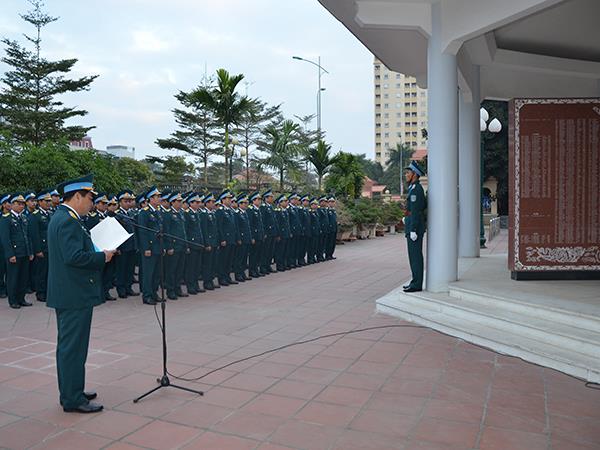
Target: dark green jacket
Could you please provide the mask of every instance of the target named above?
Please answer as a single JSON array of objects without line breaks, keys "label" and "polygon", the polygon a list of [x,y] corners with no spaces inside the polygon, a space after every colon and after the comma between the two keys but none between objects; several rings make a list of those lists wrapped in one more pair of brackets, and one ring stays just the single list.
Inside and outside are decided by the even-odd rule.
[{"label": "dark green jacket", "polygon": [[18,217],[11,213],[3,215],[0,219],[0,242],[1,240],[5,259],[9,259],[14,256],[17,257],[27,257],[33,255],[32,246],[28,228],[28,220],[23,213]]},{"label": "dark green jacket", "polygon": [[80,309],[92,307],[102,303],[102,273],[105,263],[105,256],[103,252],[96,252],[88,231],[75,213],[62,204],[52,216],[48,228],[48,262],[49,266],[47,296],[47,306],[58,309]]},{"label": "dark green jacket", "polygon": [[186,227],[184,213],[182,210],[177,211],[173,209],[163,211],[163,217],[165,230],[170,236],[165,236],[165,245],[167,249],[173,249],[178,252],[186,251],[189,247],[185,241],[187,241]]},{"label": "dark green jacket", "polygon": [[200,217],[201,227],[205,245],[207,246],[216,247],[219,245],[219,235],[217,225],[217,221],[214,212],[205,209],[200,212]]},{"label": "dark green jacket", "polygon": [[239,236],[239,240],[244,244],[251,244],[251,240],[253,239],[250,226],[249,218],[247,212],[240,209],[235,213],[236,225],[238,230]]},{"label": "dark green jacket", "polygon": [[265,234],[268,237],[275,237],[279,235],[279,233],[275,217],[274,207],[266,202],[260,206],[262,220]]},{"label": "dark green jacket", "polygon": [[190,244],[189,246],[191,251],[201,251],[204,244],[204,240],[202,232],[200,213],[200,211],[195,211],[190,208],[184,213],[186,232],[187,238],[189,241],[200,245],[194,245]]},{"label": "dark green jacket", "polygon": [[39,209],[29,216],[29,234],[31,238],[33,253],[37,253],[42,252],[46,253],[48,249],[47,240],[47,233],[50,217],[50,213]]},{"label": "dark green jacket", "polygon": [[257,207],[253,205],[250,205],[247,210],[252,237],[256,242],[262,241],[265,237],[265,230],[263,224],[261,210]]},{"label": "dark green jacket", "polygon": [[134,234],[134,237],[129,238],[123,243],[119,246],[119,250],[125,252],[130,252],[136,250],[136,240],[135,235],[136,231],[135,224],[136,222],[133,216],[132,210],[126,210],[119,208],[115,217],[117,220],[129,234]]},{"label": "dark green jacket", "polygon": [[317,208],[316,210],[310,209],[309,213],[308,213],[310,221],[310,236],[313,237],[317,237],[322,233],[321,229],[320,218],[319,210]]},{"label": "dark green jacket", "polygon": [[217,221],[219,237],[219,243],[224,241],[229,245],[235,244],[238,239],[239,235],[236,224],[235,217],[235,213],[232,208],[223,207],[215,212]]},{"label": "dark green jacket", "polygon": [[288,239],[292,237],[291,229],[290,227],[289,208],[283,209],[285,208],[275,208],[275,216],[277,225],[279,232],[278,236],[284,239]]},{"label": "dark green jacket", "polygon": [[406,202],[405,225],[405,235],[409,236],[411,232],[415,232],[419,235],[423,235],[426,230],[424,213],[427,205],[424,190],[418,181],[411,185],[408,192]]},{"label": "dark green jacket", "polygon": [[290,225],[290,231],[294,238],[303,235],[303,231],[301,221],[299,208],[291,204],[287,209]]},{"label": "dark green jacket", "polygon": [[[139,212],[138,217],[138,223],[142,228],[139,229],[139,240],[140,252],[151,251],[153,255],[160,255],[161,246],[157,234],[161,230],[162,222],[162,216],[160,210],[154,210],[148,206]],[[164,249],[168,248],[165,241]]]}]

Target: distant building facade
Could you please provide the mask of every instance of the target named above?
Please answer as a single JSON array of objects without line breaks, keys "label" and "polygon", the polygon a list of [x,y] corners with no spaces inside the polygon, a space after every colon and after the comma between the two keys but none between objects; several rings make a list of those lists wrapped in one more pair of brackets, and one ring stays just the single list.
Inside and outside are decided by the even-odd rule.
[{"label": "distant building facade", "polygon": [[421,129],[426,129],[428,120],[427,111],[427,90],[419,88],[415,78],[389,70],[382,62],[375,58],[374,63],[375,142],[375,161],[385,167],[388,159],[390,149],[394,149],[398,143],[404,143],[413,148],[425,149],[428,141],[422,135]]},{"label": "distant building facade", "polygon": [[126,157],[130,158],[135,159],[135,147],[131,147],[123,145],[111,145],[106,147],[106,153],[120,158]]}]

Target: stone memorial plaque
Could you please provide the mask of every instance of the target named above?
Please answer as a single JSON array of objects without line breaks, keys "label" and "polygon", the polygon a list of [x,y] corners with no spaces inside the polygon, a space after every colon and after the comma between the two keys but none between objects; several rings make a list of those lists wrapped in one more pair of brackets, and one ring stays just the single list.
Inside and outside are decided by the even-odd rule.
[{"label": "stone memorial plaque", "polygon": [[600,99],[513,99],[509,106],[509,183],[510,213],[509,236],[509,267],[514,279],[555,278],[600,278]]}]

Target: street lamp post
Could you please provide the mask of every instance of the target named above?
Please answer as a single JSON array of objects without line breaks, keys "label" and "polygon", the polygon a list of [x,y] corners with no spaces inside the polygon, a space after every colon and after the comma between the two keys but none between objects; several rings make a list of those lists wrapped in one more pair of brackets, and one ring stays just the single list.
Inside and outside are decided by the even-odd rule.
[{"label": "street lamp post", "polygon": [[233,174],[233,161],[235,154],[235,147],[239,142],[235,137],[231,139],[230,144],[230,148],[227,150],[229,151],[230,149],[229,167],[229,182],[233,181],[232,180]]},{"label": "street lamp post", "polygon": [[250,188],[250,184],[249,167],[249,149],[247,148],[242,148],[240,151],[240,156],[245,157],[246,171],[246,188],[249,192]]},{"label": "street lamp post", "polygon": [[480,129],[481,133],[480,146],[480,248],[486,248],[486,241],[484,228],[483,215],[484,182],[484,155],[485,145],[483,132],[487,131],[494,133],[499,133],[502,128],[501,122],[496,118],[492,119],[488,124],[489,114],[486,109],[482,107],[480,110]]},{"label": "street lamp post", "polygon": [[318,69],[318,83],[317,106],[317,129],[320,133],[321,127],[321,93],[324,89],[321,88],[321,77],[323,73],[330,73],[326,69],[321,66],[321,60],[319,55],[317,62],[313,61],[297,56],[291,57],[296,60],[303,61],[315,65]]}]

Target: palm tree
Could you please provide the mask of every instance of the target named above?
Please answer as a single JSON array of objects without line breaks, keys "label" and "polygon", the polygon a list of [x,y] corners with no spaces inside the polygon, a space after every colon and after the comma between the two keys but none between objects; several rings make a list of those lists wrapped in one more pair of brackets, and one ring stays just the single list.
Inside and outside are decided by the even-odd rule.
[{"label": "palm tree", "polygon": [[235,91],[238,85],[244,78],[243,74],[231,76],[227,70],[220,68],[217,72],[217,83],[215,88],[200,87],[190,93],[190,99],[194,102],[204,105],[213,111],[216,118],[224,128],[224,137],[225,175],[227,181],[229,171],[226,169],[229,163],[229,134],[231,126],[238,124],[243,118],[245,113],[250,110],[252,103],[247,96],[242,96]]},{"label": "palm tree", "polygon": [[307,159],[313,166],[318,178],[318,189],[320,193],[322,190],[322,182],[324,175],[328,172],[330,168],[337,160],[337,155],[332,157],[330,154],[331,145],[322,140],[319,140],[316,147],[310,147],[308,150]]},{"label": "palm tree", "polygon": [[284,175],[287,170],[298,167],[297,157],[300,151],[300,147],[298,143],[299,131],[299,126],[291,120],[286,120],[279,124],[271,124],[265,127],[263,132],[265,139],[259,143],[259,148],[270,155],[262,161],[264,164],[277,170],[279,174],[279,190],[283,192],[284,184]]},{"label": "palm tree", "polygon": [[389,157],[386,163],[386,171],[390,171],[393,175],[398,174],[401,188],[404,184],[403,175],[404,168],[410,164],[413,155],[416,150],[406,143],[398,143],[395,149],[391,149],[389,153]]},{"label": "palm tree", "polygon": [[336,162],[332,165],[326,185],[328,189],[332,189],[339,193],[351,198],[358,198],[361,194],[362,188],[364,181],[365,174],[361,164],[356,155],[350,153],[340,152],[336,157]]}]

